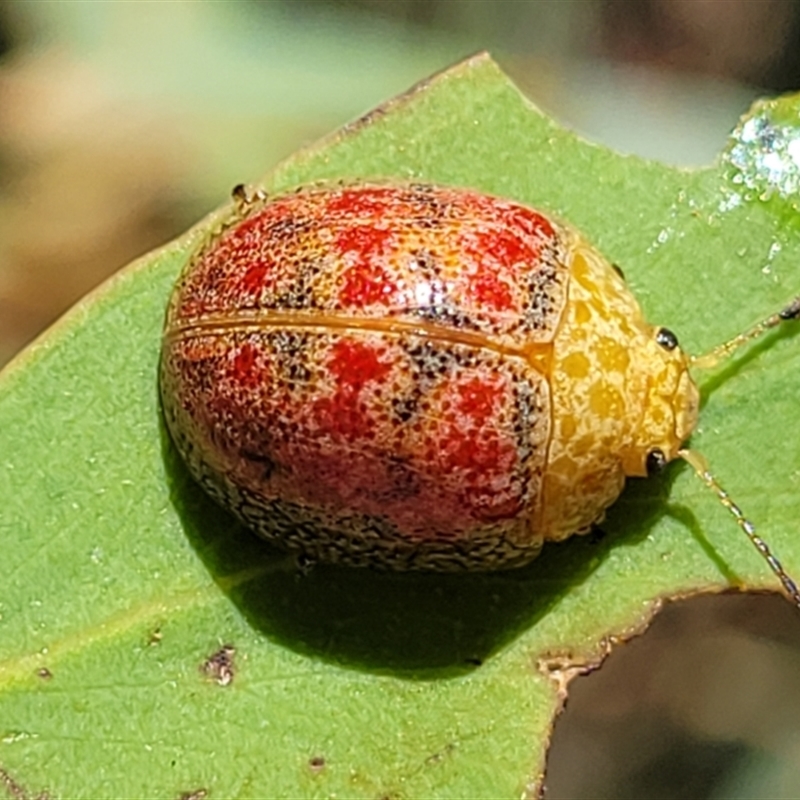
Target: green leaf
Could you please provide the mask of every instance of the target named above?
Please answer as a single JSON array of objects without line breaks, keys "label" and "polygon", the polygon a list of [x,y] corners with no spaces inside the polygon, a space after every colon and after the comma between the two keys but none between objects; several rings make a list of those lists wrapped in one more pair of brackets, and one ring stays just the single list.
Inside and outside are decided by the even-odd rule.
[{"label": "green leaf", "polygon": [[[632,481],[604,524],[605,538],[581,537],[547,548],[530,567],[498,575],[400,575],[321,567],[304,576],[206,499],[185,474],[160,421],[156,379],[163,311],[177,273],[218,213],[175,242],[132,265],[83,302],[4,372],[0,384],[0,534],[3,580],[0,590],[0,784],[13,796],[164,798],[206,791],[209,797],[512,798],[537,792],[551,726],[571,674],[601,659],[611,637],[626,638],[643,629],[663,598],[737,586],[775,590],[776,580],[713,495],[680,463],[656,480]],[[411,178],[479,188],[550,211],[579,228],[625,273],[648,318],[677,332],[689,352],[702,352],[787,303],[800,284],[800,217],[794,180],[800,105],[796,97],[757,106],[716,166],[693,172],[676,170],[591,146],[542,116],[484,55],[434,78],[283,164],[266,182],[271,190],[324,178]],[[693,443],[794,574],[800,574],[796,510],[800,465],[792,432],[800,429],[798,327],[787,326],[702,380],[705,404]],[[233,646],[233,682],[222,686],[208,661],[226,645]]]}]

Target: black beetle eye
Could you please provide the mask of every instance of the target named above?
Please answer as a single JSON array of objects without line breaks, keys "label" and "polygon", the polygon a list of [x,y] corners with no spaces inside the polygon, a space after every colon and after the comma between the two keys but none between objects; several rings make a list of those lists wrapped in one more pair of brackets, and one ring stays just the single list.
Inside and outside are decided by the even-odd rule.
[{"label": "black beetle eye", "polygon": [[657,330],[656,335],[656,342],[666,350],[671,351],[678,347],[678,340],[676,335],[668,329],[662,327]]},{"label": "black beetle eye", "polygon": [[648,476],[652,476],[662,472],[668,462],[663,452],[659,448],[654,448],[648,452],[646,459],[646,468]]}]

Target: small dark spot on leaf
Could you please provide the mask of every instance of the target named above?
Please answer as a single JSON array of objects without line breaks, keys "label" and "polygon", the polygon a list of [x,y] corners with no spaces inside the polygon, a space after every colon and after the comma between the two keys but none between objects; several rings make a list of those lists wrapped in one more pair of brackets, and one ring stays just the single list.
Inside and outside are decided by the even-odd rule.
[{"label": "small dark spot on leaf", "polygon": [[37,676],[45,680],[52,679],[53,675],[51,671],[47,667],[43,667],[37,670]]},{"label": "small dark spot on leaf", "polygon": [[429,756],[426,760],[425,763],[430,765],[439,763],[452,754],[456,747],[455,743],[450,742],[442,750]]},{"label": "small dark spot on leaf", "polygon": [[322,771],[326,765],[324,757],[320,756],[315,756],[310,758],[308,763],[310,770],[314,773],[318,773]]},{"label": "small dark spot on leaf", "polygon": [[201,788],[187,792],[181,793],[179,796],[179,800],[204,800],[208,795],[208,790],[204,788]]},{"label": "small dark spot on leaf", "polygon": [[225,645],[203,662],[201,670],[206,676],[214,680],[221,686],[227,686],[232,683],[234,676],[234,668],[233,657],[236,649],[231,645]]},{"label": "small dark spot on leaf", "polygon": [[148,638],[148,645],[153,646],[159,645],[163,637],[163,635],[160,628],[155,628],[150,634]]}]

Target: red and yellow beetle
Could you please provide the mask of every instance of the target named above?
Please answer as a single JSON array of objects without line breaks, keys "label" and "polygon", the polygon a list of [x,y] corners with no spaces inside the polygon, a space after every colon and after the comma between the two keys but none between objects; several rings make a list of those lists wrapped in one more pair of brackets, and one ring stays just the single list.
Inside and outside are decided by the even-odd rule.
[{"label": "red and yellow beetle", "polygon": [[645,476],[679,456],[685,458],[717,493],[765,555],[795,601],[800,603],[797,589],[696,455],[682,447],[697,423],[698,393],[689,368],[715,361],[774,325],[800,315],[800,300],[700,360],[684,355],[671,331],[649,325],[618,272],[571,227],[518,203],[467,190],[427,184],[311,186],[273,198],[236,188],[233,218],[203,244],[181,275],[167,310],[161,369],[162,402],[170,433],[192,473],[213,495],[263,537],[315,560],[406,569],[481,570],[515,567],[531,561],[543,545],[589,529],[618,497],[628,476]]}]

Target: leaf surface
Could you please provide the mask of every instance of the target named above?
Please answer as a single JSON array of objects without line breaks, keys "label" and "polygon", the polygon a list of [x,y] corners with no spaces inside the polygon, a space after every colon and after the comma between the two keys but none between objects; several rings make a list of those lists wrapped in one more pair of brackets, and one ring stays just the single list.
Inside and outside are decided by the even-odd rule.
[{"label": "leaf surface", "polygon": [[[156,378],[164,307],[178,271],[224,209],[172,244],[141,259],[85,300],[5,371],[0,379],[0,540],[3,554],[0,593],[0,792],[18,796],[162,798],[206,792],[208,797],[513,798],[537,792],[552,722],[573,669],[600,661],[610,637],[627,637],[643,629],[662,598],[739,587],[775,589],[775,579],[712,495],[679,463],[656,480],[632,481],[602,527],[607,535],[552,545],[528,568],[495,575],[398,575],[320,566],[305,576],[212,504],[186,476],[160,420]],[[538,113],[485,55],[454,67],[284,163],[265,182],[272,191],[319,179],[417,179],[477,188],[549,211],[579,228],[625,273],[648,318],[675,331],[689,352],[702,352],[787,303],[800,285],[800,224],[794,168],[800,105],[794,97],[756,106],[716,165],[692,173],[616,154],[581,140]],[[705,395],[700,427],[692,441],[794,574],[800,574],[797,510],[800,347],[789,325],[700,381]],[[233,647],[233,682],[220,686],[208,662],[225,646]]]}]

